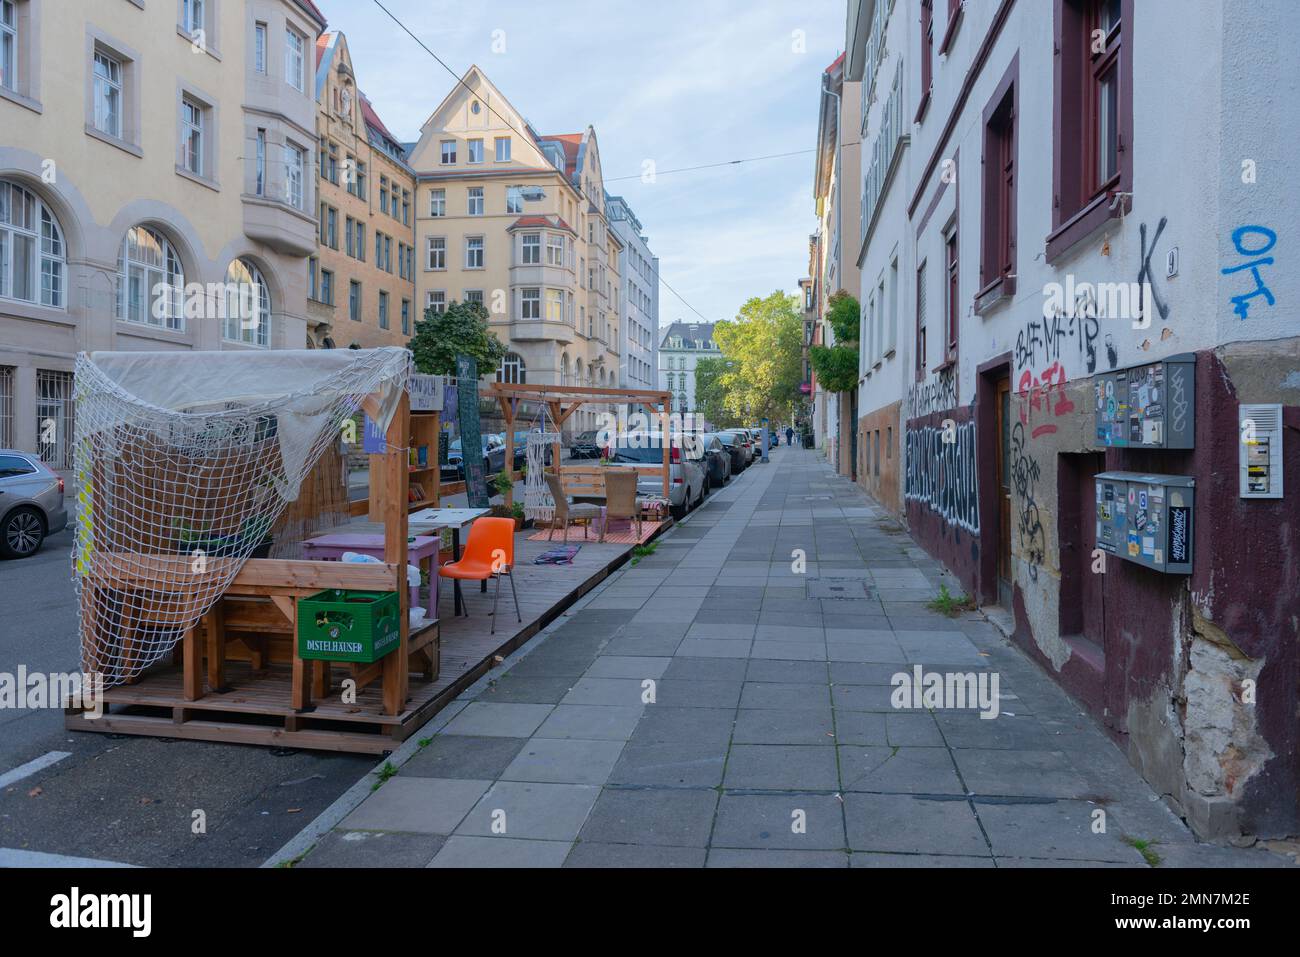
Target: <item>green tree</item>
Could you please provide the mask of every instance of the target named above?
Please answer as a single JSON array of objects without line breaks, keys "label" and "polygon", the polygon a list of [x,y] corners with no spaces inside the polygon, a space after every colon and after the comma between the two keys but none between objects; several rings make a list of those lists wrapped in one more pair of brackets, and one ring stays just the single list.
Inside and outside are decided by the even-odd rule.
[{"label": "green tree", "polygon": [[763,298],[752,297],[741,308],[735,320],[717,323],[713,336],[725,357],[723,369],[713,373],[723,394],[721,410],[747,425],[767,416],[772,422],[788,421],[800,396],[798,389],[801,376],[801,324],[797,297],[778,291]]},{"label": "green tree", "polygon": [[715,428],[729,428],[743,425],[739,417],[727,408],[727,387],[724,381],[728,371],[728,360],[717,357],[709,357],[698,360],[695,369],[695,389],[696,407]]},{"label": "green tree", "polygon": [[858,383],[860,322],[860,305],[855,298],[843,289],[830,296],[827,318],[835,339],[835,344],[830,346],[814,345],[810,347],[809,358],[817,378],[824,389],[830,392],[845,392],[855,388]]},{"label": "green tree", "polygon": [[456,375],[456,355],[465,354],[476,358],[479,375],[495,373],[508,348],[489,330],[489,315],[483,304],[471,302],[453,302],[441,314],[429,308],[422,319],[416,322],[414,335],[408,345],[413,354],[417,370],[422,373],[444,375]]}]

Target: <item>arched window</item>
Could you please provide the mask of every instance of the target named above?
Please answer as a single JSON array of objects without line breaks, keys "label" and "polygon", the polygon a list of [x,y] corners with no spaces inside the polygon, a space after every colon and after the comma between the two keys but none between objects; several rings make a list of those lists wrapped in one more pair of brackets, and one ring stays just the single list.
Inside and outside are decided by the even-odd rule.
[{"label": "arched window", "polygon": [[146,226],[135,226],[128,231],[120,248],[117,283],[117,315],[119,319],[180,331],[184,329],[183,295],[185,282],[180,260],[170,242],[158,232]]},{"label": "arched window", "polygon": [[575,361],[575,384],[579,386],[585,385],[583,377],[584,373],[583,368],[583,364],[581,358],[577,358]]},{"label": "arched window", "polygon": [[524,360],[517,353],[509,352],[503,358],[497,373],[497,382],[512,384],[526,384],[526,368]]},{"label": "arched window", "polygon": [[561,385],[570,385],[570,364],[568,355],[566,353],[561,355],[560,375],[561,373]]},{"label": "arched window", "polygon": [[260,346],[268,346],[271,312],[271,304],[268,287],[261,273],[255,265],[244,259],[234,259],[228,269],[226,280],[223,336],[226,340]]},{"label": "arched window", "polygon": [[0,179],[0,297],[60,308],[65,306],[66,249],[61,230],[51,210],[33,192],[15,183]]}]

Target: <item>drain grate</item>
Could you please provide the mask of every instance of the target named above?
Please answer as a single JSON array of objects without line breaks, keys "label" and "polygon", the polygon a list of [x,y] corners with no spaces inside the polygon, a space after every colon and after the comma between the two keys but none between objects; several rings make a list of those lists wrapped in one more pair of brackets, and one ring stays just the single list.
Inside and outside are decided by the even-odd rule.
[{"label": "drain grate", "polygon": [[859,579],[813,578],[806,581],[806,594],[809,599],[837,599],[852,600],[871,599],[875,597],[871,588],[866,581]]}]

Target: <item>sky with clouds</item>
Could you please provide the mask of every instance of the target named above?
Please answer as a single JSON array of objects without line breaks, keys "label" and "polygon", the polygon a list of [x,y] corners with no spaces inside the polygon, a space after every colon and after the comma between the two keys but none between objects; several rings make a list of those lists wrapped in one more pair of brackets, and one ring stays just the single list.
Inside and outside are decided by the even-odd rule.
[{"label": "sky with clouds", "polygon": [[[709,321],[732,318],[746,298],[782,289],[793,293],[807,269],[807,238],[816,228],[812,197],[813,153],[676,174],[663,171],[814,148],[821,73],[843,49],[846,13],[843,0],[652,0],[488,0],[382,0],[383,4],[459,75],[476,62],[536,129],[543,134],[581,132],[589,123],[596,129],[609,193],[624,196],[642,223],[664,280]],[[417,140],[420,126],[452,87],[454,79],[371,0],[316,0],[333,29],[346,33],[358,82],[392,132],[403,141]],[[660,324],[700,318],[667,288],[660,286]],[[660,172],[655,183],[643,183],[640,174],[648,158]],[[504,42],[504,52],[493,52],[494,32]]]}]

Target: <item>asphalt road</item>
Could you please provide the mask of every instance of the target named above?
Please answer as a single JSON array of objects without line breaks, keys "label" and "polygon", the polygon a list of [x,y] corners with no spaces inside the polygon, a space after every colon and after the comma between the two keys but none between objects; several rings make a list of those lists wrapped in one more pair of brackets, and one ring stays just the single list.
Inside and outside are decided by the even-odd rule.
[{"label": "asphalt road", "polygon": [[[8,848],[153,866],[258,866],[378,762],[375,757],[67,731],[61,709],[18,710],[0,707],[0,776],[53,752],[68,752],[68,756],[0,788],[0,864]],[[35,557],[19,561],[0,561],[0,673],[15,675],[20,665],[30,674],[79,671],[76,605],[70,571],[71,530],[49,538]],[[363,471],[350,477],[354,496],[363,498],[368,477]],[[206,834],[193,834],[194,811],[204,811]],[[450,507],[466,504],[463,493],[443,502]],[[516,484],[516,497],[523,495],[523,482]]]},{"label": "asphalt road", "polygon": [[[378,762],[372,757],[66,731],[60,709],[17,710],[0,708],[0,775],[53,751],[70,752],[69,756],[0,789],[0,860],[4,849],[20,849],[154,866],[258,866]],[[22,561],[0,561],[0,672],[14,674],[22,664],[31,672],[64,672],[79,669],[76,611],[69,564],[71,531],[51,537],[36,556]],[[202,811],[207,833],[193,834],[194,811]]]}]

